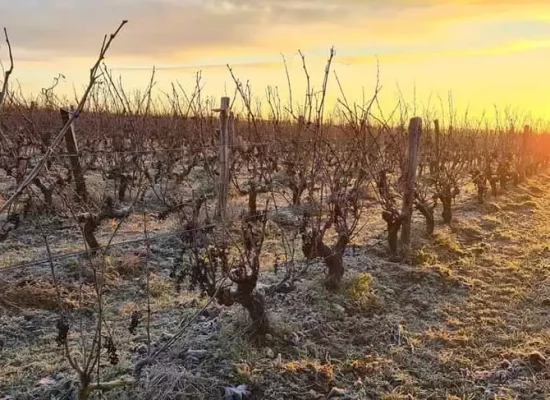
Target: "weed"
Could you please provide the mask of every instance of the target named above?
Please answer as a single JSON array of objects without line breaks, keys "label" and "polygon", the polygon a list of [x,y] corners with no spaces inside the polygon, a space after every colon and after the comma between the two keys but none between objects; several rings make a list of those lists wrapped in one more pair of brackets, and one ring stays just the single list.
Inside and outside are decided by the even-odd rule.
[{"label": "weed", "polygon": [[375,296],[373,292],[373,280],[371,275],[367,273],[356,273],[345,285],[344,292],[346,296],[351,302],[354,307],[364,310],[370,309],[372,306],[375,299]]}]

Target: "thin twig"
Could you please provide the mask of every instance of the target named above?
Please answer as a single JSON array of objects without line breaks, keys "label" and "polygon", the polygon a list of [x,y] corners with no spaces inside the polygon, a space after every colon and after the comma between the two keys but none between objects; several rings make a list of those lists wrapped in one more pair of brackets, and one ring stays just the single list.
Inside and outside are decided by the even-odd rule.
[{"label": "thin twig", "polygon": [[151,353],[151,337],[150,333],[151,319],[151,314],[150,291],[150,266],[149,262],[150,248],[150,244],[148,236],[147,223],[147,217],[145,211],[143,214],[144,231],[144,235],[146,243],[146,253],[145,257],[146,275],[146,290],[147,312],[147,326],[146,324],[147,339],[148,357]]},{"label": "thin twig", "polygon": [[[7,28],[3,28],[6,43],[8,47],[10,66],[4,73],[4,80],[2,85],[2,89],[0,92],[0,111],[2,110],[4,101],[7,97],[8,91],[8,86],[10,77],[14,69],[14,61],[11,44],[9,38]],[[0,211],[1,212],[4,210]]]}]

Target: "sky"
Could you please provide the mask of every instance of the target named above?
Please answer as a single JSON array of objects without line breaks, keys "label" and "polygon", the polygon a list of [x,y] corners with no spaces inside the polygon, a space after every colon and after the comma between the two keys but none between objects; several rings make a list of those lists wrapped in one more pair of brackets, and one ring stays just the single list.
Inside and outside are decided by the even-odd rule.
[{"label": "sky", "polygon": [[[130,21],[111,48],[106,61],[115,75],[120,75],[129,89],[144,88],[148,83],[152,67],[156,67],[156,92],[159,96],[176,80],[186,89],[194,87],[196,71],[201,70],[205,94],[219,97],[225,94],[233,95],[234,85],[226,65],[230,64],[239,80],[250,82],[253,94],[265,100],[266,86],[277,87],[284,102],[289,99],[283,56],[288,64],[295,102],[302,101],[306,82],[298,50],[305,55],[313,86],[320,89],[326,61],[332,45],[337,50],[333,66],[348,101],[361,103],[373,94],[378,72],[381,86],[380,101],[383,109],[390,113],[401,97],[408,103],[411,113],[421,115],[428,109],[444,118],[448,108],[448,96],[452,93],[454,109],[461,115],[478,116],[485,112],[493,116],[496,106],[501,116],[506,113],[533,119],[550,118],[550,1],[544,0],[163,0],[0,0],[0,25],[8,29],[16,62],[13,76],[25,94],[38,93],[41,88],[49,86],[60,72],[66,77],[57,88],[59,94],[69,94],[86,84],[90,67],[96,59],[104,34],[112,32],[124,18]],[[343,98],[333,73],[330,74],[327,104],[330,108]],[[1,46],[0,59],[7,61],[6,46]]]}]

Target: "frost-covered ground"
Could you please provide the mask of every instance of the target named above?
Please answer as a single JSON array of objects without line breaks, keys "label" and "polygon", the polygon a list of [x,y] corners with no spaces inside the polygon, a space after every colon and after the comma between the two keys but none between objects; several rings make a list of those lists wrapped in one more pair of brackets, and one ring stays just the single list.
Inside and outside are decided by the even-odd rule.
[{"label": "frost-covered ground", "polygon": [[[189,326],[187,322],[207,303],[184,286],[179,293],[170,274],[179,257],[179,241],[169,234],[151,242],[151,255],[147,261],[153,272],[150,284],[152,314],[151,333],[153,352],[180,331],[184,335],[152,365],[143,369],[136,385],[103,393],[108,399],[222,399],[226,392],[249,399],[494,399],[550,399],[550,377],[546,357],[550,356],[550,271],[548,267],[550,251],[550,176],[542,175],[481,206],[467,200],[458,202],[452,226],[438,226],[433,239],[424,236],[422,219],[415,222],[415,248],[410,263],[392,263],[386,255],[383,227],[377,222],[368,225],[345,257],[347,271],[340,292],[330,293],[323,287],[323,265],[314,263],[292,291],[265,297],[272,329],[264,344],[254,345],[245,338],[246,314],[238,307],[224,308],[211,303]],[[38,267],[8,271],[0,274],[0,393],[4,398],[73,399],[78,380],[56,342],[57,300],[48,263]],[[109,364],[105,349],[101,364],[102,382],[132,376],[134,365],[148,353],[146,324],[140,323],[133,335],[128,329],[133,311],[146,309],[145,254],[142,243],[115,246],[108,257],[105,278],[105,317],[120,357],[116,367]],[[94,297],[89,264],[83,258],[73,257],[55,262],[65,305],[70,311],[71,326],[89,328],[87,340],[91,340]],[[41,237],[31,225],[18,228],[16,235],[2,243],[2,266],[30,259],[32,249],[43,255]],[[81,248],[78,231],[52,220],[51,245],[63,252]],[[274,271],[270,261],[278,251],[275,228],[266,241],[266,265],[261,274],[261,287],[279,282],[285,269]],[[130,241],[143,236],[142,215],[134,214],[117,236],[117,240]],[[178,222],[170,220],[161,223],[150,220],[150,237],[172,231]],[[79,351],[80,335],[69,333],[74,353]],[[113,229],[107,223],[99,237],[105,240]]]}]

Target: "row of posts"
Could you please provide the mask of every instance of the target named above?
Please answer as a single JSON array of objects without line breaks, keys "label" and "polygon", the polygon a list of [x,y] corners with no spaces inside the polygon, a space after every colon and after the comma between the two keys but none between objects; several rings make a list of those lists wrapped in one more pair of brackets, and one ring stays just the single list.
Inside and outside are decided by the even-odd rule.
[{"label": "row of posts", "polygon": [[[227,223],[227,211],[230,180],[230,162],[231,146],[235,139],[235,119],[234,114],[230,109],[230,97],[221,97],[220,109],[214,110],[220,113],[220,127],[219,131],[220,139],[219,187],[218,210],[218,215],[224,227]],[[422,130],[422,118],[414,117],[410,120],[408,131],[409,141],[406,162],[404,191],[401,211],[402,221],[401,241],[404,246],[410,245],[411,231],[411,223],[413,211],[414,199],[419,153],[420,138]],[[75,183],[77,195],[85,202],[88,197],[83,169],[80,163],[75,130],[73,123],[65,136],[65,142],[69,156],[70,168]],[[528,139],[531,133],[531,129],[527,124],[524,128],[522,144],[522,151],[520,152],[522,171],[525,170]],[[72,107],[68,109],[60,109],[62,121],[65,125],[69,121],[70,115],[74,111]],[[440,152],[439,121],[435,120],[436,140],[436,153]]]},{"label": "row of posts", "polygon": [[[220,109],[214,110],[220,113],[220,127],[219,131],[220,139],[219,187],[218,196],[218,215],[225,228],[227,222],[227,210],[230,180],[230,158],[231,148],[235,135],[235,120],[234,113],[230,111],[230,97],[221,97]],[[406,180],[401,213],[403,218],[402,231],[402,243],[407,246],[410,242],[411,222],[413,207],[420,136],[422,125],[422,118],[416,117],[411,119],[409,127],[409,142],[406,172]],[[85,202],[88,197],[83,169],[80,163],[78,146],[73,122],[65,137],[65,141],[69,159],[71,172],[76,186],[76,192],[80,199]],[[67,123],[73,110],[72,106],[70,109],[60,109],[63,125]]]},{"label": "row of posts", "polygon": [[[229,97],[221,97],[220,109],[214,110],[220,112],[220,172],[218,214],[224,227],[227,222],[227,214],[228,192],[230,181],[230,145],[233,140],[235,134],[234,127],[234,114],[230,110],[230,101]],[[409,141],[406,172],[406,180],[401,213],[403,220],[402,225],[401,240],[404,246],[408,246],[410,242],[412,217],[416,179],[416,173],[418,165],[418,157],[421,129],[422,131],[422,119],[419,117],[415,117],[410,120],[409,131]]]}]

